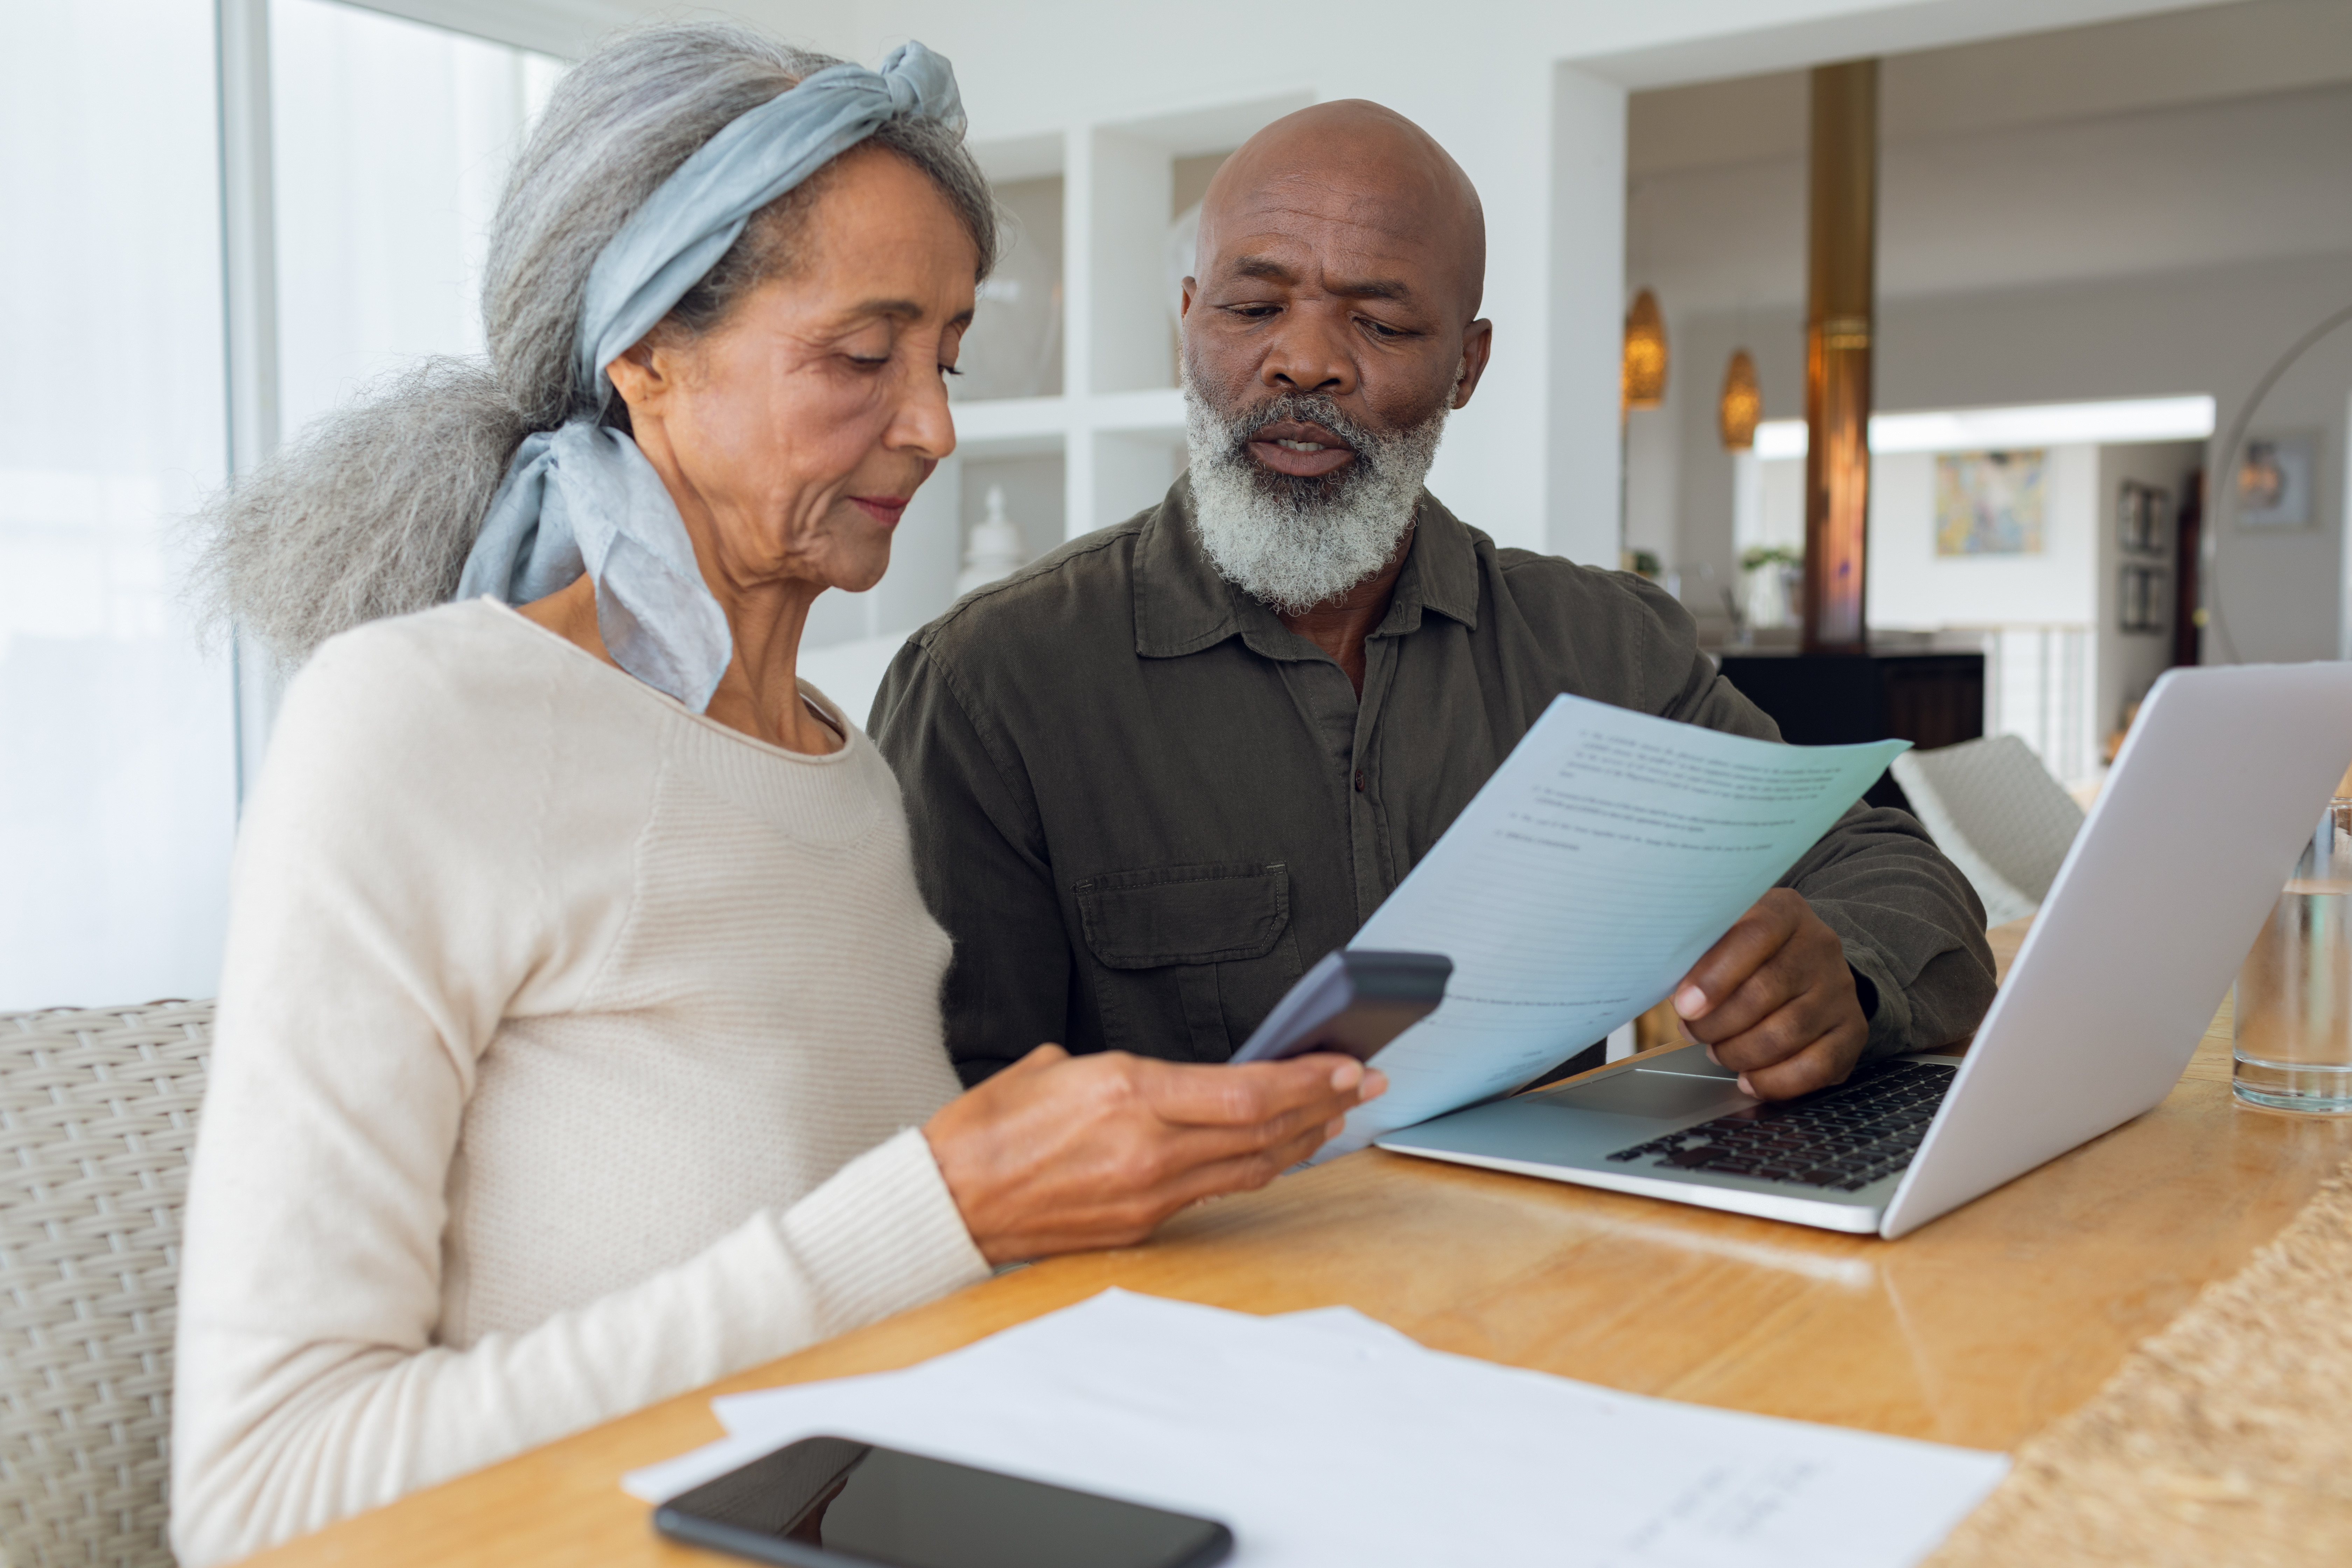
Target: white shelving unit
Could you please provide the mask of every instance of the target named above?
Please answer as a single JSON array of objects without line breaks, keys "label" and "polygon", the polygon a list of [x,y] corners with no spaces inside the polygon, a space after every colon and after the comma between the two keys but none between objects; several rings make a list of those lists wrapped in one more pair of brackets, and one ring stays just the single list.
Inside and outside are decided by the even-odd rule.
[{"label": "white shelving unit", "polygon": [[[1160,500],[1184,465],[1184,423],[1167,256],[1170,226],[1215,162],[1270,121],[1313,101],[1304,91],[1130,121],[1073,126],[1059,133],[975,144],[974,153],[1017,216],[1052,182],[1060,191],[1060,393],[1055,395],[958,397],[954,408],[960,448],[921,489],[900,524],[888,576],[865,595],[829,595],[819,603],[803,643],[808,676],[862,721],[873,688],[904,637],[951,605],[966,532],[990,483],[1006,483],[1032,554],[1123,519]],[[1037,481],[1043,463],[1060,466],[1058,520],[1044,519]],[[1001,346],[982,334],[992,307],[985,293],[970,350]],[[971,380],[1002,386],[1011,378],[992,374]]]},{"label": "white shelving unit", "polygon": [[1181,464],[1183,418],[1168,300],[1167,235],[1175,213],[1175,171],[1179,161],[1224,154],[1272,121],[1312,101],[1300,93],[1128,122],[1072,127],[1063,134],[975,146],[983,169],[999,184],[1059,177],[1063,191],[1063,395],[961,403],[956,411],[964,457],[1059,449],[1066,467],[1066,532],[1071,538],[1118,520],[1160,498]]}]

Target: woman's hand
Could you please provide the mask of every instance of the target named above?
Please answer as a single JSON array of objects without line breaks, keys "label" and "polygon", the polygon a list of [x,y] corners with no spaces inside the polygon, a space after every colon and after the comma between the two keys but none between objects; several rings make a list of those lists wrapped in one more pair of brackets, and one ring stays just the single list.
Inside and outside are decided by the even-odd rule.
[{"label": "woman's hand", "polygon": [[925,1126],[925,1136],[977,1247],[992,1264],[1139,1242],[1170,1215],[1203,1197],[1259,1187],[1336,1135],[1348,1110],[1384,1091],[1387,1079],[1347,1057],[1326,1053],[1242,1066],[1174,1064],[1116,1052],[1073,1058],[1058,1046],[1045,1045],[950,1103]]}]

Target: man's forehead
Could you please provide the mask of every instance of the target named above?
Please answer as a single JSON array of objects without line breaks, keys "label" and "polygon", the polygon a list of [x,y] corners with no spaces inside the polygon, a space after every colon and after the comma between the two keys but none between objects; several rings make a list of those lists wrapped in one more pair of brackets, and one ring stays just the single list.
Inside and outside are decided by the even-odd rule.
[{"label": "man's forehead", "polygon": [[1354,297],[1422,302],[1436,289],[1446,260],[1402,237],[1346,222],[1301,221],[1224,231],[1213,253],[1201,257],[1204,275],[1307,287]]},{"label": "man's forehead", "polygon": [[1276,262],[1300,282],[1316,274],[1370,282],[1402,283],[1425,295],[1460,287],[1475,309],[1483,270],[1483,225],[1475,192],[1443,150],[1409,122],[1373,104],[1340,103],[1291,116],[1255,137],[1220,169],[1202,210],[1200,262],[1203,275],[1271,276],[1261,262]]},{"label": "man's forehead", "polygon": [[1433,192],[1375,177],[1350,178],[1347,170],[1318,169],[1287,170],[1262,180],[1236,184],[1221,192],[1213,212],[1204,208],[1204,217],[1226,231],[1237,226],[1281,229],[1302,224],[1343,226],[1405,241],[1423,236]]}]

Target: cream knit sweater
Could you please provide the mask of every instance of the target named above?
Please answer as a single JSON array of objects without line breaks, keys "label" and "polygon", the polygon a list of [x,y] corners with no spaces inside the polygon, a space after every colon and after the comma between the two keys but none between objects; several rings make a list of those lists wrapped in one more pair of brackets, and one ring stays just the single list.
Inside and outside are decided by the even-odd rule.
[{"label": "cream knit sweater", "polygon": [[710,721],[486,599],[370,626],[328,643],[291,688],[240,833],[213,1068],[191,1179],[178,1331],[172,1533],[184,1563],[196,1566],[239,1555],[956,1288],[986,1273],[919,1128],[959,1088],[942,1050],[939,994],[950,945],[919,900],[896,783],[862,731],[829,757],[783,752]]}]

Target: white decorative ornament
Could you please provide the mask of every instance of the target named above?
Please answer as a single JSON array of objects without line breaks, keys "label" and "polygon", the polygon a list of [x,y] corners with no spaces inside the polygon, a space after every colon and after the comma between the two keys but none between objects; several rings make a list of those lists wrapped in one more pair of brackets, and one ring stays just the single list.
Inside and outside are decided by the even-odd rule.
[{"label": "white decorative ornament", "polygon": [[1005,496],[1001,485],[992,485],[985,495],[985,518],[973,527],[964,553],[962,569],[954,586],[958,596],[1009,575],[1025,563],[1026,552],[1020,529],[1005,517]]}]

